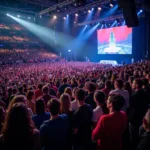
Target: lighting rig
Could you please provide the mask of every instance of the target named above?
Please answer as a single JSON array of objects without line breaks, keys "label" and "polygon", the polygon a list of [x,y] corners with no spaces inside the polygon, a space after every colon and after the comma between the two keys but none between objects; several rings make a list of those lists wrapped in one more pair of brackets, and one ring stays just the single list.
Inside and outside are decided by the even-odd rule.
[{"label": "lighting rig", "polygon": [[[93,24],[101,23],[111,21],[119,19],[117,20],[120,20],[124,18],[123,15],[114,15],[116,16],[106,17],[108,18],[99,19],[88,21],[87,21],[80,23],[76,24],[77,26],[81,26]],[[116,18],[117,18],[118,19],[116,19]]]}]

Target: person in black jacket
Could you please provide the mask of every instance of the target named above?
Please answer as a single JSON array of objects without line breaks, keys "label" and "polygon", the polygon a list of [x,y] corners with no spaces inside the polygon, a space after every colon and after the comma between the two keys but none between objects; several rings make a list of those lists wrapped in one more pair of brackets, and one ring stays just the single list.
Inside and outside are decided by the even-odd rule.
[{"label": "person in black jacket", "polygon": [[96,89],[96,87],[94,83],[90,82],[86,82],[85,87],[88,93],[88,94],[85,99],[85,103],[90,104],[93,110],[94,109],[96,108],[96,102],[94,100],[94,93]]},{"label": "person in black jacket", "polygon": [[150,109],[149,109],[146,114],[143,120],[143,122],[142,126],[145,130],[146,131],[142,136],[139,144],[138,145],[136,150],[149,150],[150,148]]},{"label": "person in black jacket", "polygon": [[130,135],[133,148],[134,149],[135,149],[139,141],[139,128],[142,123],[143,118],[148,108],[148,97],[147,95],[142,88],[142,80],[137,78],[133,82],[132,87],[134,91],[131,97],[131,100],[129,108],[129,123]]},{"label": "person in black jacket", "polygon": [[85,91],[81,89],[77,89],[75,93],[75,98],[78,102],[79,108],[74,112],[73,117],[73,150],[91,150],[91,136],[92,118],[92,109],[90,105],[85,103],[84,104],[85,95]]}]

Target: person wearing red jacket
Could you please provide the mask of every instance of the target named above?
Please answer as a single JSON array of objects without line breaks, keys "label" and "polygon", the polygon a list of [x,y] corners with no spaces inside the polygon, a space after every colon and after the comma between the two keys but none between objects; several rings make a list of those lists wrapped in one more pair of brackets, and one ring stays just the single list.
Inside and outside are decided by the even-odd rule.
[{"label": "person wearing red jacket", "polygon": [[109,96],[107,102],[107,106],[109,109],[109,114],[101,116],[97,125],[93,131],[92,135],[92,139],[95,141],[97,141],[97,150],[111,150],[109,149],[116,150],[122,150],[122,142],[123,134],[127,126],[127,117],[125,112],[120,111],[124,105],[125,101],[123,97],[121,95],[117,94],[113,94]]}]

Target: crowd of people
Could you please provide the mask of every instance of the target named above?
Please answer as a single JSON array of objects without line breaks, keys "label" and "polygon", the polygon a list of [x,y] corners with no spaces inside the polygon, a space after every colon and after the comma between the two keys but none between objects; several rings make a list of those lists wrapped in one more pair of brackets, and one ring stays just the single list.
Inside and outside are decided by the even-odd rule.
[{"label": "crowd of people", "polygon": [[49,62],[40,63],[4,65],[0,67],[0,149],[5,150],[13,149],[18,150],[39,150],[43,149],[48,150],[108,150],[150,150],[150,111],[149,107],[150,101],[150,61],[146,61],[118,67],[112,67],[111,65],[103,64],[97,64],[89,62],[73,62],[59,61],[51,63]]},{"label": "crowd of people", "polygon": [[1,22],[0,27],[0,29],[13,30],[23,30],[23,27],[22,27],[17,24],[2,24]]},{"label": "crowd of people", "polygon": [[0,41],[11,42],[27,42],[31,39],[25,37],[13,36],[14,37],[8,36],[0,36]]},{"label": "crowd of people", "polygon": [[0,49],[0,64],[2,65],[6,64],[27,63],[40,62],[55,61],[59,59],[59,56],[55,54],[50,52],[47,50],[43,48],[29,48],[23,49],[19,48],[21,49]]}]

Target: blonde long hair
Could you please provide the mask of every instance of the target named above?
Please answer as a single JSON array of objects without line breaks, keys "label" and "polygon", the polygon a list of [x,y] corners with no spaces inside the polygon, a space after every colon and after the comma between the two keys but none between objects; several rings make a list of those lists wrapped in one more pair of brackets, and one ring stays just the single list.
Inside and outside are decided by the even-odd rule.
[{"label": "blonde long hair", "polygon": [[63,114],[68,114],[69,111],[71,111],[71,100],[70,96],[66,93],[65,93],[61,95],[60,100],[60,113]]}]

